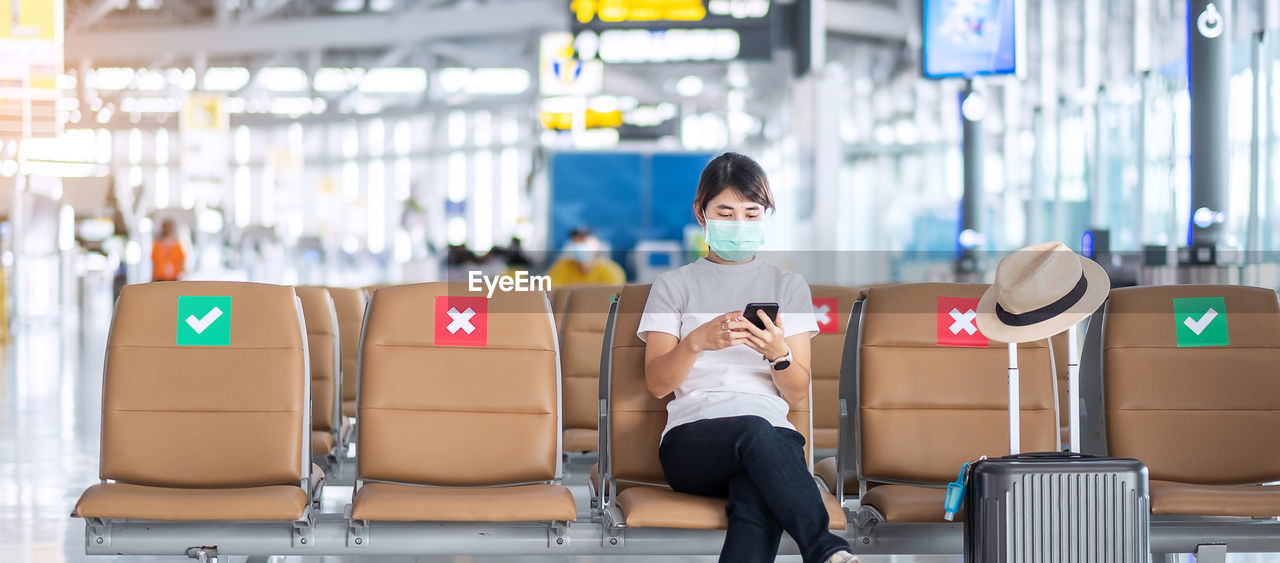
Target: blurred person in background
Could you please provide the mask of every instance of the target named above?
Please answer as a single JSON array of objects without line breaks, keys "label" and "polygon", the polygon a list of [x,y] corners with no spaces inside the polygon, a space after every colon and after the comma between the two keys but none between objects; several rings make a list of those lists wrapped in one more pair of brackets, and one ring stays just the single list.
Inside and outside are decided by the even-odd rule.
[{"label": "blurred person in background", "polygon": [[521,239],[513,235],[507,248],[494,246],[484,257],[482,261],[500,264],[505,275],[513,276],[520,271],[531,273],[534,265],[532,261],[523,251]]},{"label": "blurred person in background", "polygon": [[622,285],[626,283],[625,273],[621,266],[604,255],[602,244],[587,227],[579,227],[570,232],[570,239],[563,249],[563,256],[549,268],[547,274],[550,278],[553,287],[576,285]]},{"label": "blurred person in background", "polygon": [[183,275],[185,263],[185,253],[177,236],[176,225],[172,219],[165,219],[161,224],[159,236],[153,244],[151,255],[153,270],[152,281],[176,281]]}]

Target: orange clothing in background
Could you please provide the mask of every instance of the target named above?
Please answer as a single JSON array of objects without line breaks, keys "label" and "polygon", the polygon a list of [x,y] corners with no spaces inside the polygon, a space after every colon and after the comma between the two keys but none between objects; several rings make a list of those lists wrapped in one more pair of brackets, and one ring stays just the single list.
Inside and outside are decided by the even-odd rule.
[{"label": "orange clothing in background", "polygon": [[166,241],[162,239],[154,242],[151,257],[153,265],[153,281],[175,281],[183,271],[185,260],[185,255],[181,245],[177,240]]}]

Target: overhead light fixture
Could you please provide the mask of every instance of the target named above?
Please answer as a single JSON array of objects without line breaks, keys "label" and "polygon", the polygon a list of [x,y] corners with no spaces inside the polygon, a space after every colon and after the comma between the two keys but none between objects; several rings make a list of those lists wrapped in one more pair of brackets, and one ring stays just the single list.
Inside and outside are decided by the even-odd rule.
[{"label": "overhead light fixture", "polygon": [[737,58],[740,52],[741,38],[737,31],[732,29],[680,29],[658,30],[636,29],[616,29],[603,32],[600,36],[599,57],[606,63],[633,63],[699,61],[729,61]]},{"label": "overhead light fixture", "polygon": [[362,92],[369,93],[420,93],[426,90],[427,84],[427,73],[425,69],[413,67],[386,67],[370,69],[360,82],[358,89]]},{"label": "overhead light fixture", "polygon": [[266,67],[259,71],[256,78],[256,83],[270,91],[281,92],[298,92],[308,90],[310,82],[305,71],[296,67]]},{"label": "overhead light fixture", "polygon": [[132,82],[136,71],[132,68],[120,67],[105,67],[92,70],[88,82],[95,90],[122,90],[128,88]]},{"label": "overhead light fixture", "polygon": [[155,91],[164,90],[167,85],[167,80],[165,74],[147,69],[139,69],[135,75],[133,85],[134,89],[140,90]]},{"label": "overhead light fixture", "polygon": [[318,92],[337,92],[346,91],[356,87],[367,72],[362,68],[340,68],[326,67],[317,70],[312,82],[313,88]]},{"label": "overhead light fixture", "polygon": [[272,99],[270,109],[270,114],[291,116],[295,118],[312,113],[314,105],[313,99],[309,97],[278,97]]},{"label": "overhead light fixture", "polygon": [[246,87],[251,76],[248,69],[243,67],[211,67],[205,71],[203,89],[207,91],[236,91]]},{"label": "overhead light fixture", "polygon": [[696,75],[689,75],[680,79],[676,84],[676,91],[680,96],[692,98],[701,95],[704,89],[704,84],[702,79]]},{"label": "overhead light fixture", "polygon": [[970,121],[980,121],[985,117],[986,107],[982,95],[975,91],[972,91],[967,94],[962,103],[961,110],[963,117]]},{"label": "overhead light fixture", "polygon": [[474,95],[515,95],[527,91],[531,85],[530,73],[522,68],[499,67],[477,68],[473,69],[469,68],[452,67],[442,69],[436,74],[442,89],[447,94],[464,93]]},{"label": "overhead light fixture", "polygon": [[351,13],[363,10],[364,6],[364,0],[336,0],[333,4],[333,10],[337,12]]},{"label": "overhead light fixture", "polygon": [[128,114],[145,113],[177,113],[181,108],[181,101],[173,98],[165,97],[126,97],[121,100],[120,110]]}]

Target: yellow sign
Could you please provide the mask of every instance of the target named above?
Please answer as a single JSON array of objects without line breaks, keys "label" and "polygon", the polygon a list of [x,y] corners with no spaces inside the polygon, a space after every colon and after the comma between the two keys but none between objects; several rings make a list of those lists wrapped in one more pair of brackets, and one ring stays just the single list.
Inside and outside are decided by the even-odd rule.
[{"label": "yellow sign", "polygon": [[[623,113],[619,110],[601,112],[588,109],[585,114],[585,129],[604,129],[621,127],[623,121]],[[573,130],[573,112],[560,112],[542,111],[540,116],[544,129],[555,130]]]},{"label": "yellow sign", "polygon": [[183,108],[181,124],[183,131],[207,131],[224,132],[229,130],[228,119],[225,106],[225,96],[216,94],[198,93],[190,93]]},{"label": "yellow sign", "polygon": [[579,23],[585,24],[597,19],[604,22],[699,21],[706,17],[706,8],[701,0],[572,0],[570,8]]},{"label": "yellow sign", "polygon": [[57,108],[61,93],[58,87],[58,78],[63,72],[62,24],[63,0],[0,0],[0,138],[53,138],[61,135],[64,113]]},{"label": "yellow sign", "polygon": [[61,0],[0,0],[0,39],[35,40],[58,40],[58,25],[57,8]]}]

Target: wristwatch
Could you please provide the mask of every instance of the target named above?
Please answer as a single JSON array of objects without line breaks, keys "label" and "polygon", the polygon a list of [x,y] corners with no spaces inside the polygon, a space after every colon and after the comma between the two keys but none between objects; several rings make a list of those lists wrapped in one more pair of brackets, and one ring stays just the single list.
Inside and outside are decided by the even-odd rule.
[{"label": "wristwatch", "polygon": [[771,361],[769,360],[768,356],[763,356],[764,360],[772,364],[772,369],[775,371],[782,371],[787,369],[791,364],[792,355],[789,349],[786,354],[781,357]]}]

